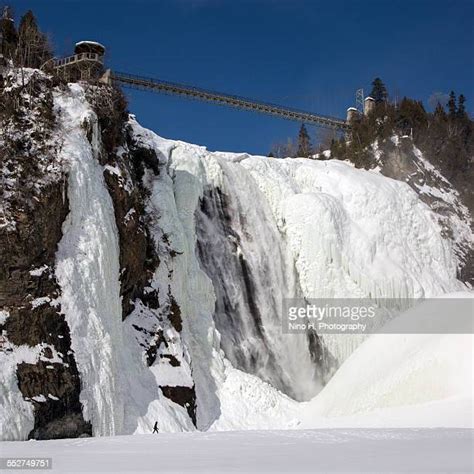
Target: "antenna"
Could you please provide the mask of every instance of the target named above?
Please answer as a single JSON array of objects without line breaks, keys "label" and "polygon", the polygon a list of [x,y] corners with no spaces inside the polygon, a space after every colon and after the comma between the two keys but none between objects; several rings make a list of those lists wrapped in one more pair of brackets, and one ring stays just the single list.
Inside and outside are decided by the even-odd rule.
[{"label": "antenna", "polygon": [[356,94],[356,107],[358,111],[362,114],[364,113],[364,92],[363,88],[359,88],[361,89],[357,89]]}]

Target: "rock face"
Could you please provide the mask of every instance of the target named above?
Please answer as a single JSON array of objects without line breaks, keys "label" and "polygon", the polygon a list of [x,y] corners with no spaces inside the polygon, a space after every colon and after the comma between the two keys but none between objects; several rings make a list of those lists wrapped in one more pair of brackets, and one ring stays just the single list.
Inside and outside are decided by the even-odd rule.
[{"label": "rock face", "polygon": [[[56,257],[64,223],[69,213],[68,183],[69,163],[60,153],[64,139],[58,123],[61,119],[55,110],[53,94],[67,93],[67,86],[54,84],[50,78],[35,70],[11,71],[4,78],[0,92],[5,107],[0,114],[0,153],[2,172],[2,213],[0,219],[0,298],[2,344],[0,355],[11,365],[21,397],[26,401],[30,428],[8,434],[7,430],[1,435],[6,440],[24,437],[42,439],[87,436],[93,435],[93,424],[84,417],[83,382],[71,341],[72,335],[61,304],[61,290],[55,274]],[[128,119],[123,98],[119,92],[109,87],[89,86],[86,90],[86,99],[97,119],[83,121],[84,132],[91,147],[98,152],[97,159],[103,169],[104,179],[112,200],[119,241],[121,312],[114,316],[123,321],[138,307],[154,317],[165,318],[178,334],[182,329],[180,309],[168,286],[167,294],[159,295],[159,290],[150,286],[161,261],[176,255],[164,233],[157,243],[150,233],[145,208],[149,193],[142,180],[146,173],[159,174],[157,153],[137,141],[125,125]],[[182,363],[170,349],[169,333],[163,329],[132,323],[131,328],[137,335],[143,360],[150,367],[157,363],[179,368]],[[184,408],[192,422],[196,423],[195,385],[178,387],[164,386],[163,395]],[[25,346],[31,348],[31,357],[22,360],[15,354]],[[5,424],[11,423],[9,414],[5,412]]]},{"label": "rock face", "polygon": [[[143,182],[144,175],[148,172],[155,176],[160,174],[159,165],[160,161],[156,151],[137,140],[132,131],[125,123],[126,116],[122,116],[121,129],[123,144],[128,153],[116,154],[116,148],[108,149],[105,141],[104,151],[107,157],[105,169],[105,177],[109,192],[113,200],[120,241],[121,289],[123,316],[124,320],[139,303],[150,312],[160,311],[178,334],[182,331],[181,309],[172,294],[169,285],[167,295],[162,295],[160,303],[159,290],[152,287],[154,274],[163,259],[173,258],[176,254],[169,242],[166,233],[162,234],[160,245],[157,247],[148,225],[145,209],[149,193]],[[145,336],[144,347],[148,366],[153,366],[159,354],[159,363],[179,367],[180,363],[174,355],[162,352],[169,348],[167,335],[160,329],[153,332],[134,324],[133,328]],[[196,426],[196,398],[194,386],[161,386],[163,395],[179,405],[184,407],[192,421]],[[102,114],[109,118],[114,110],[102,110],[95,107],[100,122]],[[124,183],[123,176],[128,178],[128,187]],[[108,89],[109,94],[115,94],[115,91]]]},{"label": "rock face", "polygon": [[[155,150],[138,141],[130,128],[125,125],[124,115],[121,124],[123,150],[127,149],[127,153],[117,154],[116,148],[107,149],[106,140],[103,152],[106,157],[104,174],[108,189],[113,201],[120,245],[121,288],[123,319],[130,315],[138,305],[151,314],[161,313],[161,317],[167,320],[178,334],[183,330],[180,307],[173,296],[169,284],[167,294],[160,297],[159,290],[153,287],[154,273],[164,260],[174,258],[177,252],[172,248],[166,233],[162,233],[160,242],[155,242],[151,232],[145,210],[149,192],[143,182],[144,174],[149,173],[155,176],[160,175],[159,158]],[[147,364],[150,368],[156,362],[178,368],[181,364],[173,354],[167,353],[169,346],[169,337],[160,329],[150,330],[133,323],[132,328],[140,334]],[[196,397],[194,385],[190,387],[184,386],[161,386],[163,395],[177,404],[185,408],[194,425],[196,425]],[[101,116],[110,117],[114,110],[96,108],[100,123]],[[113,94],[116,92],[109,89],[108,93]],[[168,277],[173,277],[169,272]]]},{"label": "rock face", "polygon": [[192,421],[195,426],[197,425],[196,414],[196,396],[194,387],[178,386],[162,386],[161,389],[165,397],[182,406],[186,408],[188,414]]},{"label": "rock face", "polygon": [[57,304],[59,290],[54,273],[56,249],[62,234],[61,227],[68,212],[68,203],[65,186],[66,176],[55,158],[58,149],[53,137],[54,127],[52,89],[50,80],[33,71],[27,77],[9,76],[0,90],[1,100],[6,106],[0,118],[0,152],[2,172],[3,215],[0,230],[0,308],[9,315],[0,328],[6,340],[4,347],[18,346],[40,347],[38,360],[34,363],[20,362],[16,368],[19,389],[24,398],[32,403],[34,415],[34,426],[27,436],[33,438],[60,438],[75,435],[91,434],[91,424],[84,421],[79,400],[80,380],[71,345],[69,328]]},{"label": "rock face", "polygon": [[[383,175],[397,180],[406,182],[435,213],[442,228],[442,235],[453,243],[455,253],[458,259],[458,278],[462,281],[474,286],[474,247],[472,213],[474,209],[468,207],[470,203],[464,199],[452,184],[427,160],[423,154],[414,144],[411,138],[394,136],[390,139],[374,145],[372,151],[374,165],[379,167]],[[469,195],[465,193],[465,198]]]}]

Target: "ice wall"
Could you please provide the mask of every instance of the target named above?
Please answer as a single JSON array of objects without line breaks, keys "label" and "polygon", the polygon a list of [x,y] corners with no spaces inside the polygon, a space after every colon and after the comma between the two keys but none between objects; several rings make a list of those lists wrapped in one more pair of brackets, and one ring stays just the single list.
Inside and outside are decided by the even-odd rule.
[{"label": "ice wall", "polygon": [[[122,314],[119,277],[119,246],[112,200],[105,185],[102,168],[97,160],[99,149],[97,117],[89,108],[82,87],[71,84],[69,92],[55,95],[55,108],[60,120],[62,145],[61,156],[67,164],[69,177],[68,190],[70,212],[63,226],[63,234],[57,253],[56,276],[61,289],[60,304],[71,332],[72,344],[82,382],[81,401],[84,408],[84,419],[92,421],[94,435],[113,435],[122,432],[123,416],[123,397],[120,380],[122,363],[120,356],[124,342],[122,338]],[[87,129],[93,134],[90,142],[86,136]]]},{"label": "ice wall", "polygon": [[[270,159],[242,154],[211,153],[202,148],[176,142],[171,161],[171,168],[184,169],[201,184],[201,201],[195,212],[201,265],[213,282],[217,298],[214,319],[222,339],[222,346],[227,357],[239,368],[256,374],[293,395],[303,397],[317,386],[307,344],[296,336],[287,341],[279,332],[281,298],[302,295],[307,298],[330,297],[413,298],[428,297],[462,289],[463,285],[456,280],[456,263],[449,241],[443,238],[435,215],[407,184],[336,161],[316,161],[304,159]],[[325,336],[324,340],[333,355],[342,362],[361,341],[361,337]],[[293,392],[286,387],[289,378]]]},{"label": "ice wall", "polygon": [[[299,400],[308,399],[315,395],[322,385],[307,336],[283,334],[280,316],[284,299],[301,294],[292,261],[286,253],[285,243],[277,227],[267,202],[259,199],[261,194],[254,180],[244,168],[233,163],[210,155],[204,162],[204,169],[213,169],[215,176],[206,170],[207,179],[196,215],[198,253],[202,267],[213,283],[216,294],[216,304],[214,320],[221,337],[221,347],[232,364],[245,372],[257,375],[288,395]],[[175,150],[174,157],[179,154]]]}]

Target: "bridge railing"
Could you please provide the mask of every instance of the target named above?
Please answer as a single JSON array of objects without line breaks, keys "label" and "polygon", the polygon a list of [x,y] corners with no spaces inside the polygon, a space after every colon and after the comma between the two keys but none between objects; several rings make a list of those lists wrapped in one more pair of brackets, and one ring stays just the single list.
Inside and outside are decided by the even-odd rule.
[{"label": "bridge railing", "polygon": [[121,84],[142,89],[152,89],[167,93],[184,95],[216,103],[219,103],[245,109],[258,111],[269,114],[276,115],[292,120],[307,122],[342,130],[348,130],[351,126],[344,120],[339,118],[317,114],[299,109],[251,99],[231,94],[226,94],[189,85],[162,80],[119,72],[112,72],[112,80]]}]

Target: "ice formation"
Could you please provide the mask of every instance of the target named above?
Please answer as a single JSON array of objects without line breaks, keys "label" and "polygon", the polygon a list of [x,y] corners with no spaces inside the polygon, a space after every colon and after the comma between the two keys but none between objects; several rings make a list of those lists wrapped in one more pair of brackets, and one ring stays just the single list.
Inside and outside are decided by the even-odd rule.
[{"label": "ice formation", "polygon": [[[57,96],[55,100],[56,109],[61,122],[60,132],[64,138],[61,152],[69,168],[69,194],[70,212],[63,226],[63,237],[59,244],[57,255],[56,275],[62,291],[60,303],[71,331],[72,343],[82,381],[81,400],[86,418],[91,421],[96,435],[110,435],[122,432],[123,416],[123,396],[120,386],[122,338],[121,308],[119,294],[119,251],[113,204],[104,182],[103,171],[98,162],[98,129],[96,117],[87,106],[83,90],[79,86],[71,85],[71,93]],[[92,130],[92,144],[86,137],[87,126]]]},{"label": "ice formation", "polygon": [[[171,294],[181,311],[182,332],[163,322],[169,341],[168,351],[180,361],[179,367],[165,366],[158,361],[147,367],[133,325],[150,326],[162,315],[138,304],[123,322],[120,289],[119,239],[112,201],[102,173],[120,173],[114,167],[99,165],[100,133],[97,121],[80,85],[70,85],[68,90],[55,93],[55,106],[61,143],[61,158],[67,167],[70,213],[63,225],[63,236],[58,248],[55,272],[62,292],[58,303],[70,327],[72,343],[82,383],[81,399],[85,419],[92,422],[94,435],[147,433],[158,419],[161,431],[188,431],[196,429],[184,408],[163,396],[159,386],[196,387],[197,429],[293,428],[309,417],[352,414],[390,406],[427,402],[412,396],[416,392],[432,392],[433,400],[452,396],[462,384],[450,391],[434,390],[435,370],[454,371],[453,358],[464,357],[470,343],[452,338],[393,338],[371,337],[348,359],[362,338],[347,336],[325,336],[313,341],[306,335],[284,335],[281,330],[282,300],[287,297],[360,297],[397,299],[431,297],[466,289],[456,278],[456,259],[450,241],[442,237],[436,216],[407,184],[333,160],[277,159],[239,154],[210,152],[203,147],[160,138],[131,117],[128,124],[135,141],[155,151],[159,173],[144,172],[143,183],[149,195],[145,210],[149,230],[157,247],[165,234],[176,255],[157,267],[150,285],[161,294]],[[24,439],[32,425],[31,407],[17,395],[11,357],[2,372],[2,399],[7,415],[0,421],[18,426],[2,437]],[[336,366],[343,365],[324,389],[328,374],[323,348]],[[384,351],[389,354],[367,373],[360,372]],[[34,359],[38,354],[18,348],[16,358]],[[411,371],[412,355],[419,366]],[[430,376],[421,381],[420,369]]]},{"label": "ice formation", "polygon": [[[79,313],[96,319],[88,333],[90,339],[101,343],[100,349],[87,348],[88,362],[79,357],[79,369],[96,368],[90,373],[96,378],[103,366],[102,382],[85,378],[83,398],[89,414],[95,413],[101,421],[92,420],[97,434],[111,433],[105,427],[115,426],[114,431],[120,433],[123,409],[126,421],[138,417],[140,422],[127,421],[125,431],[146,432],[157,417],[167,420],[163,429],[173,431],[191,429],[183,408],[164,400],[158,388],[159,382],[180,385],[196,384],[199,429],[235,426],[235,407],[226,400],[235,397],[235,386],[245,387],[252,379],[255,393],[267,394],[264,403],[291,405],[291,399],[270,402],[274,387],[297,399],[307,400],[315,396],[324,384],[305,335],[282,335],[280,322],[282,297],[430,297],[463,288],[456,279],[455,262],[449,242],[441,237],[434,214],[406,184],[335,161],[320,162],[301,159],[272,160],[243,154],[213,153],[200,146],[162,139],[130,119],[134,137],[157,151],[161,173],[157,176],[147,173],[143,179],[151,194],[146,211],[156,220],[156,234],[165,233],[179,253],[166,269],[173,272],[172,292],[183,313],[183,345],[176,349],[187,354],[192,372],[184,367],[169,374],[155,366],[139,371],[138,345],[119,350],[129,340],[127,330],[135,314],[123,323],[108,316],[119,313],[117,237],[111,206],[91,146],[84,143],[84,132],[73,144],[74,152],[82,157],[74,166],[87,167],[84,175],[70,173],[72,221],[75,189],[86,193],[77,202],[77,209],[93,206],[75,221],[81,228],[66,232],[58,254],[58,271],[66,291],[69,286],[74,301],[84,292],[95,295],[105,291],[98,313],[83,302],[76,308],[71,331],[78,342],[81,334]],[[87,272],[88,280],[68,275],[65,256],[77,255],[79,243],[98,249],[94,257],[76,263]],[[326,336],[325,343],[340,364],[361,341],[349,336]],[[87,113],[63,98],[58,99],[73,122],[80,125]],[[166,278],[159,271],[155,278],[157,288]],[[237,423],[238,427],[257,427],[249,421]],[[134,394],[123,403],[121,392]],[[93,219],[90,228],[84,225],[83,218]]]}]

